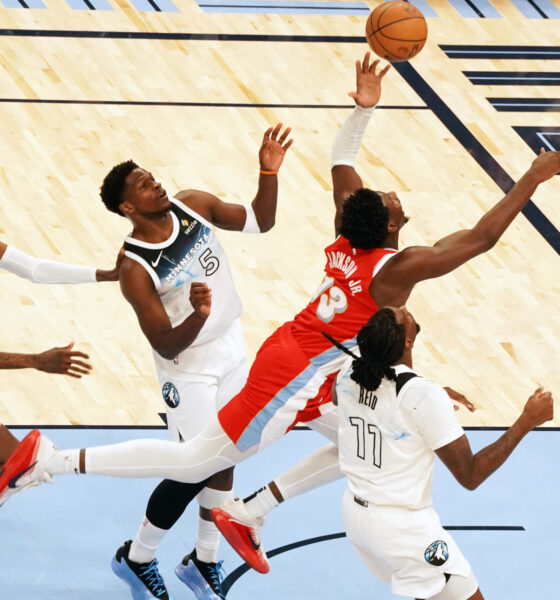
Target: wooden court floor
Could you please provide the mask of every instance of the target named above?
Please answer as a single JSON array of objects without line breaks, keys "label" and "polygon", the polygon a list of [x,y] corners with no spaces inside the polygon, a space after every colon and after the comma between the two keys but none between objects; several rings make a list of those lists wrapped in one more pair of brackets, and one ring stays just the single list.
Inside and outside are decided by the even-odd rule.
[{"label": "wooden court floor", "polygon": [[[281,171],[277,225],[264,236],[220,235],[230,257],[245,308],[243,319],[250,357],[268,333],[303,307],[320,281],[324,246],[333,239],[333,213],[329,167],[330,144],[352,106],[347,94],[354,86],[353,64],[367,49],[363,36],[365,17],[377,2],[240,2],[207,3],[184,0],[156,4],[125,0],[47,0],[31,3],[2,0],[0,27],[0,238],[24,251],[54,259],[109,267],[129,229],[127,221],[104,210],[97,191],[104,175],[116,163],[131,157],[155,174],[169,191],[199,187],[232,202],[250,202],[256,189],[258,148],[263,131],[278,120],[292,127],[295,142]],[[368,187],[397,191],[411,220],[402,233],[402,245],[430,244],[449,232],[471,226],[532,163],[535,144],[560,149],[559,0],[427,1],[421,6],[429,16],[429,41],[420,56],[388,73],[380,106],[365,136],[357,167]],[[447,277],[418,285],[408,305],[423,327],[416,349],[416,371],[465,393],[479,408],[473,415],[460,412],[464,425],[503,426],[513,422],[531,391],[541,384],[560,394],[559,352],[560,238],[560,182],[557,178],[539,188],[526,216],[519,216],[496,248]],[[34,372],[0,372],[0,421],[10,424],[159,425],[162,410],[149,348],[116,284],[38,287],[2,271],[0,275],[0,336],[3,350],[36,351],[73,341],[92,356],[93,374],[81,381]]]}]

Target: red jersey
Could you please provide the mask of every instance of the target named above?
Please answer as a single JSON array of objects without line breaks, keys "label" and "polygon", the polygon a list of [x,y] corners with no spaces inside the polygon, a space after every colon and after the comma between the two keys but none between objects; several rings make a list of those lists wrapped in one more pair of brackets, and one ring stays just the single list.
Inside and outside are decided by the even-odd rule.
[{"label": "red jersey", "polygon": [[339,235],[335,242],[325,248],[326,259],[325,276],[322,283],[310,302],[292,321],[292,332],[304,352],[310,357],[316,356],[327,348],[331,347],[331,343],[322,335],[323,330],[339,342],[352,341],[361,328],[378,309],[368,290],[374,275],[374,269],[383,257],[398,252],[394,249],[378,248],[365,250],[353,248],[345,237]]}]

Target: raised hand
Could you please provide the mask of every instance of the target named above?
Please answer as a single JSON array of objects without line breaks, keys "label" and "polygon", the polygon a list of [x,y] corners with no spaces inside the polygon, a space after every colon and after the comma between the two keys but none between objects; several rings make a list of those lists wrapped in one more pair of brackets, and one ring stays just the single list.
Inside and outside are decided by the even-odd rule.
[{"label": "raised hand", "polygon": [[286,152],[293,143],[293,138],[286,141],[292,129],[287,127],[279,137],[283,124],[278,123],[274,128],[269,128],[264,134],[259,154],[260,170],[273,172],[278,171],[283,161]]},{"label": "raised hand", "polygon": [[[444,387],[444,389],[452,400],[453,401],[466,407],[470,412],[474,412],[477,408],[462,394],[449,387]],[[458,406],[454,404],[454,408],[456,411],[459,410]]]},{"label": "raised hand", "polygon": [[83,375],[89,374],[92,368],[91,364],[79,359],[89,359],[89,356],[81,351],[73,350],[74,341],[65,347],[56,347],[35,355],[34,366],[38,370],[50,373],[66,374],[72,377],[79,378]]},{"label": "raised hand", "polygon": [[350,92],[348,95],[353,98],[356,104],[363,107],[371,107],[376,105],[380,99],[381,91],[381,83],[383,78],[390,68],[390,63],[380,70],[376,70],[381,60],[377,59],[370,64],[370,52],[367,51],[362,62],[356,60],[356,92]]},{"label": "raised hand", "polygon": [[529,398],[523,410],[522,417],[530,429],[536,427],[553,418],[553,400],[551,392],[546,391],[540,386]]},{"label": "raised hand", "polygon": [[200,282],[193,282],[191,285],[189,298],[195,312],[201,317],[205,319],[210,315],[211,305],[211,298],[212,294],[211,290],[207,284]]},{"label": "raised hand", "polygon": [[554,151],[547,152],[544,148],[541,148],[538,156],[534,159],[530,168],[529,172],[535,175],[540,182],[544,182],[552,177],[557,173],[560,172],[560,152]]}]

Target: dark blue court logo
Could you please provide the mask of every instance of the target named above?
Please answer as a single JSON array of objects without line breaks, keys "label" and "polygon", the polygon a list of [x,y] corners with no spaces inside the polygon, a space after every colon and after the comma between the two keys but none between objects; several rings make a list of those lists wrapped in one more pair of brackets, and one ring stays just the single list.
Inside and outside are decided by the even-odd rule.
[{"label": "dark blue court logo", "polygon": [[446,543],[441,540],[437,540],[430,545],[425,551],[425,560],[430,564],[434,566],[439,566],[443,564],[448,560],[449,556],[448,547]]},{"label": "dark blue court logo", "polygon": [[163,398],[165,402],[170,408],[174,408],[178,406],[180,402],[180,396],[178,391],[174,384],[170,382],[166,382],[162,388],[162,392]]}]

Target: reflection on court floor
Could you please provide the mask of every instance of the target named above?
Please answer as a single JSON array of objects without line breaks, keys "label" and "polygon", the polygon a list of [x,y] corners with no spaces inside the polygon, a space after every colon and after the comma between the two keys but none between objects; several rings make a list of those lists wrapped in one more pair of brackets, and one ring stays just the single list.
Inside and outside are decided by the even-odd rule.
[{"label": "reflection on court floor", "polygon": [[[2,597],[23,600],[68,600],[129,599],[128,591],[110,570],[109,561],[123,540],[134,536],[154,480],[122,480],[100,477],[60,476],[53,486],[46,485],[14,497],[0,510]],[[560,454],[560,434],[556,429],[532,432],[521,444],[508,463],[475,492],[464,491],[440,464],[435,472],[434,497],[443,524],[450,529],[475,572],[486,599],[528,600],[557,600],[558,594],[554,576],[558,557],[557,542],[560,532],[557,499],[560,492],[560,472],[551,458]],[[341,500],[344,484],[342,480],[282,505],[270,515],[262,536],[267,551],[279,551],[271,560],[271,572],[266,576],[246,569],[224,541],[219,556],[225,559],[230,600],[278,599],[311,600],[319,598],[388,600],[395,597],[386,586],[378,584],[342,535]],[[236,493],[245,496],[324,442],[322,438],[311,431],[295,431],[236,469]],[[178,581],[172,571],[179,560],[192,549],[197,517],[192,506],[164,541],[159,554],[161,571],[175,600],[193,599],[191,592]],[[101,444],[148,436],[166,438],[163,429],[53,429],[46,431],[61,447]],[[467,432],[474,450],[497,439],[501,431],[479,430]],[[25,430],[15,431],[19,437]]]}]

